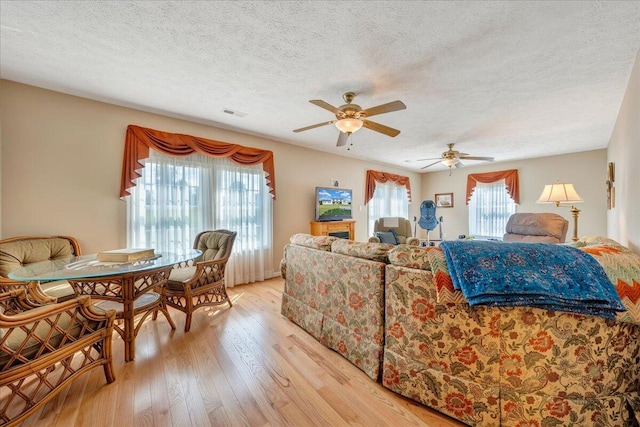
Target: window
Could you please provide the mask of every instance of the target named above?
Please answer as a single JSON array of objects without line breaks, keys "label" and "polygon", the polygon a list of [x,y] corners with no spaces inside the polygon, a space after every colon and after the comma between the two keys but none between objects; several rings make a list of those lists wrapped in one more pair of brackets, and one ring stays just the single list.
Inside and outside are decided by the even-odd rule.
[{"label": "window", "polygon": [[407,187],[398,185],[392,182],[383,183],[377,182],[373,197],[368,204],[368,227],[369,235],[373,235],[374,226],[375,220],[381,217],[397,217],[408,218],[408,204]]},{"label": "window", "polygon": [[516,204],[506,190],[505,179],[491,183],[477,183],[469,202],[469,232],[471,236],[482,238],[502,238],[505,232],[506,224],[510,216],[516,212]]},{"label": "window", "polygon": [[176,158],[163,155],[151,150],[136,186],[131,189],[131,195],[128,199],[128,216],[127,239],[129,247],[152,247],[158,252],[180,252],[191,248],[196,234],[203,230],[228,229],[237,232],[233,253],[226,270],[227,284],[246,283],[272,277],[272,200],[265,182],[264,173],[260,165],[247,167],[237,165],[225,158],[218,159],[197,154]]}]

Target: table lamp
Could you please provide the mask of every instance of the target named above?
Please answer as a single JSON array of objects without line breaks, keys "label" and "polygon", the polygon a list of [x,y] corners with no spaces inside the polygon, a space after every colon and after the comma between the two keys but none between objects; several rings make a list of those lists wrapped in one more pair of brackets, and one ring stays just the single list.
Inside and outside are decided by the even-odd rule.
[{"label": "table lamp", "polygon": [[573,242],[578,240],[578,217],[580,210],[573,206],[573,203],[580,203],[584,200],[579,196],[574,188],[573,184],[556,182],[555,184],[545,185],[543,192],[536,203],[553,203],[558,207],[564,203],[570,203],[572,204],[570,208],[574,221],[574,234],[572,238]]}]

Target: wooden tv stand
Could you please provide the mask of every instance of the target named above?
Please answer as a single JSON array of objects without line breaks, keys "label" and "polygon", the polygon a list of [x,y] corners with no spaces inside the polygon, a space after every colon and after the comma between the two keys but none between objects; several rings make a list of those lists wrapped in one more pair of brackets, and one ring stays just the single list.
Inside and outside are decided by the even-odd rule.
[{"label": "wooden tv stand", "polygon": [[354,240],[355,228],[355,220],[343,220],[341,221],[325,221],[321,222],[315,221],[310,222],[310,234],[317,236],[333,236],[340,237],[344,236],[348,233],[348,240]]}]

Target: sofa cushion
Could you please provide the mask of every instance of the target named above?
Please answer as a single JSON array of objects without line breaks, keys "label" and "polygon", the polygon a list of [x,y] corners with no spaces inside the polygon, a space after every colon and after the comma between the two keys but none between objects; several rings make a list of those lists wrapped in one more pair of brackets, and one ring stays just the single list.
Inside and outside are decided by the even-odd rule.
[{"label": "sofa cushion", "polygon": [[184,289],[184,283],[192,278],[196,272],[197,266],[192,266],[180,268],[175,268],[171,270],[167,284],[167,288],[172,290],[183,291]]},{"label": "sofa cushion", "polygon": [[46,282],[41,282],[39,285],[42,291],[47,295],[51,297],[56,298],[57,302],[62,302],[75,297],[76,296],[75,292],[73,288],[69,282],[65,280],[58,281]]},{"label": "sofa cushion", "polygon": [[0,252],[0,276],[7,277],[9,273],[25,265],[37,262],[61,258],[74,256],[73,248],[68,239],[55,237],[53,238],[39,238],[20,240],[8,242],[3,242]]},{"label": "sofa cushion", "polygon": [[437,302],[441,304],[459,304],[467,302],[461,291],[454,289],[453,283],[449,272],[445,255],[440,248],[434,248],[426,253],[432,270],[437,297]]},{"label": "sofa cushion", "polygon": [[195,260],[196,262],[215,260],[223,258],[228,253],[228,247],[233,241],[229,232],[224,233],[219,231],[203,232],[199,235],[195,244],[194,248],[202,251],[202,254]]},{"label": "sofa cushion", "polygon": [[640,324],[640,257],[637,253],[613,240],[603,237],[598,238],[581,239],[578,241],[585,244],[578,249],[588,253],[596,259],[605,272],[608,278],[614,286],[624,306],[627,310],[616,315],[619,322],[626,322]]},{"label": "sofa cushion", "polygon": [[427,254],[431,250],[435,248],[431,247],[425,248],[415,246],[399,245],[390,250],[388,254],[389,263],[399,266],[424,270],[431,270],[431,266]]},{"label": "sofa cushion", "polygon": [[624,251],[631,251],[631,250],[618,242],[614,240],[604,236],[592,235],[581,237],[578,241],[574,242],[572,246],[579,247],[577,248],[592,246],[608,246],[618,248]]},{"label": "sofa cushion", "polygon": [[298,245],[326,251],[331,251],[331,246],[333,242],[342,239],[332,236],[315,236],[308,234],[303,233],[299,233],[291,236],[290,241],[292,243]]},{"label": "sofa cushion", "polygon": [[395,245],[382,243],[364,243],[341,239],[336,239],[331,246],[331,252],[380,262],[387,262],[387,254]]}]

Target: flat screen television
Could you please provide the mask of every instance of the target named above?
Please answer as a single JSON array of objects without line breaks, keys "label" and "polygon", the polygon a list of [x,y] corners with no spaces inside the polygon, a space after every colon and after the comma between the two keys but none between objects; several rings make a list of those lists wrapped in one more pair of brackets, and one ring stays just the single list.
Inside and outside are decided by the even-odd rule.
[{"label": "flat screen television", "polygon": [[352,218],[352,190],[333,187],[316,187],[315,195],[316,209],[316,221],[338,221]]}]

